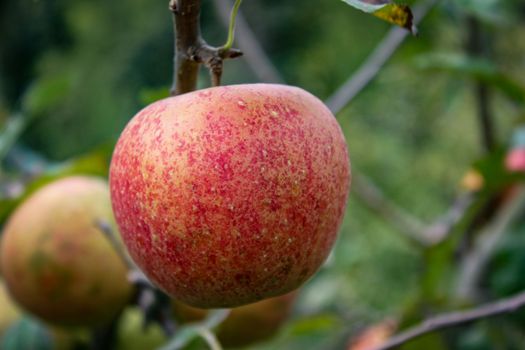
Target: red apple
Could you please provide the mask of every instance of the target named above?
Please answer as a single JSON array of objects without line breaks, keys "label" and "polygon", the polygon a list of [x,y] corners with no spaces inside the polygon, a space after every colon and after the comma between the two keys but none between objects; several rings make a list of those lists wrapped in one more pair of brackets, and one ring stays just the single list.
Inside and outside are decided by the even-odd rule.
[{"label": "red apple", "polygon": [[[255,303],[246,305],[232,309],[227,318],[220,324],[216,330],[216,334],[220,342],[224,347],[229,348],[242,347],[268,339],[275,335],[290,315],[291,309],[296,298],[296,293],[291,293],[273,298],[266,299]],[[184,323],[202,320],[207,315],[207,310],[199,309],[174,301],[173,305],[175,317],[179,322]]]},{"label": "red apple", "polygon": [[53,182],[38,190],[17,208],[5,227],[0,244],[1,259],[0,265],[6,285],[13,299],[28,311],[46,321],[56,324],[86,326],[97,325],[108,321],[118,313],[131,297],[132,287],[127,278],[127,268],[108,240],[95,224],[99,220],[115,226],[110,202],[108,185],[104,180],[90,177],[70,177]]},{"label": "red apple", "polygon": [[234,307],[287,293],[297,288],[316,272],[331,250],[344,214],[350,179],[350,167],[345,139],[335,118],[321,101],[302,89],[281,85],[256,84],[216,87],[161,100],[146,107],[131,120],[121,135],[114,152],[110,170],[110,187],[114,212],[124,241],[134,261],[154,283],[176,299],[193,306],[204,308]]}]

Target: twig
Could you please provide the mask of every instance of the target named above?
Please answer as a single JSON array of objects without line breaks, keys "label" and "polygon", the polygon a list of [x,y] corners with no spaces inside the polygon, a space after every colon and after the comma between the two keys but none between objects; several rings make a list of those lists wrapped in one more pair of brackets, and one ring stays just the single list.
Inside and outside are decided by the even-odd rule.
[{"label": "twig", "polygon": [[[236,37],[236,41],[238,44],[244,55],[245,60],[259,80],[263,82],[274,83],[284,83],[284,80],[267,55],[250,27],[241,12],[240,10],[237,15],[237,24],[238,32]],[[213,3],[221,21],[228,28],[230,21],[229,16],[229,12],[232,5],[232,1],[222,0],[214,0]]]},{"label": "twig", "polygon": [[226,319],[230,313],[230,309],[218,309],[208,313],[207,317],[203,321],[187,324],[180,328],[175,336],[171,338],[169,342],[160,348],[158,350],[177,350],[185,348],[188,343],[198,336],[203,337],[212,350],[220,350],[221,347],[217,339],[211,331],[214,329]]},{"label": "twig", "polygon": [[145,316],[145,324],[155,320],[160,326],[168,337],[175,335],[176,325],[171,316],[170,298],[152,284],[144,274],[137,266],[126,252],[117,236],[115,232],[108,223],[102,220],[96,220],[95,224],[108,240],[116,252],[128,269],[128,280],[136,287],[136,292],[134,302],[143,312]]},{"label": "twig", "polygon": [[[377,74],[381,68],[393,54],[409,33],[407,30],[399,27],[392,27],[388,33],[364,62],[365,62],[334,94],[327,99],[326,103],[329,109],[335,114],[339,113]],[[428,0],[423,3],[414,9],[414,25],[421,21],[438,0]]]},{"label": "twig", "polygon": [[374,182],[364,175],[359,173],[354,170],[352,179],[353,193],[366,205],[395,227],[403,234],[412,241],[422,246],[432,246],[437,244],[446,239],[452,230],[468,209],[472,203],[475,196],[472,192],[460,195],[455,199],[452,205],[444,215],[430,223],[422,221],[389,199]]},{"label": "twig", "polygon": [[399,207],[384,195],[384,194],[375,184],[362,174],[357,174],[354,172],[352,181],[353,191],[363,203],[381,215],[384,219],[393,224],[403,233],[412,240],[421,245],[428,245],[430,241],[425,235],[427,225],[403,209]]},{"label": "twig", "polygon": [[508,227],[521,211],[525,203],[525,187],[521,186],[511,199],[504,204],[500,209],[489,225],[487,225],[479,235],[477,240],[472,250],[468,253],[464,259],[458,274],[458,283],[456,289],[456,295],[460,298],[465,299],[475,297],[474,292],[478,281],[484,269],[493,253],[496,249],[500,240]]},{"label": "twig", "polygon": [[418,337],[431,332],[452,327],[481,319],[508,313],[514,312],[525,305],[525,291],[514,296],[468,310],[448,313],[432,317],[413,327],[391,338],[382,345],[370,350],[385,350],[392,349]]},{"label": "twig", "polygon": [[452,205],[446,213],[425,229],[424,237],[425,235],[431,244],[436,244],[447,238],[447,237],[455,226],[463,217],[465,213],[473,202],[475,194],[471,192],[459,195],[455,200]]},{"label": "twig", "polygon": [[89,347],[90,350],[109,350],[114,349],[116,341],[118,329],[118,324],[122,314],[121,312],[109,322],[110,323],[102,327],[97,328],[92,331],[91,336]]},{"label": "twig", "polygon": [[98,219],[95,222],[95,226],[103,233],[110,243],[112,245],[113,249],[119,256],[129,271],[134,271],[139,269],[137,267],[129,255],[125,251],[122,245],[115,232],[111,227],[108,222]]},{"label": "twig", "polygon": [[208,328],[204,327],[200,327],[197,331],[201,337],[205,340],[211,350],[222,350],[222,347],[214,333],[209,330]]},{"label": "twig", "polygon": [[[481,81],[476,81],[474,86],[478,110],[478,117],[480,129],[481,142],[485,151],[490,152],[495,149],[496,144],[494,120],[491,111],[490,101],[491,96],[487,84]],[[470,15],[467,19],[468,37],[466,47],[468,54],[473,57],[484,56],[485,54],[487,43],[487,38],[483,33],[478,19]]]},{"label": "twig", "polygon": [[201,35],[199,19],[200,21],[201,0],[170,0],[169,7],[173,15],[175,38],[175,66],[172,87],[170,91],[171,96],[181,94],[195,90],[197,86],[198,71],[200,64],[203,64],[209,69],[213,86],[219,85],[222,73],[224,59],[234,58],[242,55],[241,51],[231,48],[223,48],[213,47],[207,44]]}]

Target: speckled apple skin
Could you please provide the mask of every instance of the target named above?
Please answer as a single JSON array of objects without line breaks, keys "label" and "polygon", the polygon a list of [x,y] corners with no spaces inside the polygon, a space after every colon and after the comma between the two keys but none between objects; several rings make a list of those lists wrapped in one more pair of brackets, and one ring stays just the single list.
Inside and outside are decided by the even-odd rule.
[{"label": "speckled apple skin", "polygon": [[71,326],[94,326],[107,323],[126,305],[132,296],[133,288],[127,279],[127,268],[108,240],[96,225],[96,221],[103,221],[116,229],[110,201],[108,182],[99,178],[84,176],[75,176],[61,179],[46,185],[33,194],[16,209],[5,226],[0,242],[0,267],[7,289],[14,300],[27,311],[50,323]]},{"label": "speckled apple skin", "polygon": [[202,308],[234,307],[287,293],[297,288],[316,272],[331,250],[343,217],[350,183],[350,167],[345,138],[335,118],[319,99],[301,89],[283,85],[250,84],[210,88],[158,101],[146,107],[131,120],[121,135],[114,151],[110,171],[110,185],[113,208],[124,241],[133,259],[148,277],[165,292],[187,304]]}]

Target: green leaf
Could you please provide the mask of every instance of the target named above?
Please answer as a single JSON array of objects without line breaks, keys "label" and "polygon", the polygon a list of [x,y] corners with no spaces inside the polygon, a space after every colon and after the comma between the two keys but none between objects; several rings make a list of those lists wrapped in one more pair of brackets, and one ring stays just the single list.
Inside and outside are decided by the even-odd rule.
[{"label": "green leaf", "polygon": [[63,101],[70,89],[70,80],[68,76],[64,75],[52,75],[54,76],[41,78],[33,83],[23,97],[22,104],[22,110],[31,115],[40,115],[49,111],[53,107]]},{"label": "green leaf", "polygon": [[6,198],[0,198],[0,224],[4,222],[11,213],[16,207],[33,193],[43,186],[49,183],[64,177],[76,175],[86,175],[106,177],[108,173],[112,146],[108,145],[99,148],[89,153],[69,160],[61,163],[48,165],[47,169],[38,177],[25,186],[25,187],[18,196]]},{"label": "green leaf", "polygon": [[11,149],[27,126],[29,122],[27,115],[21,114],[15,114],[8,119],[3,129],[0,134],[0,161],[3,161],[5,157]]},{"label": "green leaf", "polygon": [[504,149],[498,149],[473,163],[473,167],[484,177],[484,190],[495,192],[502,190],[512,184],[518,182],[525,182],[525,175],[522,173],[508,171],[505,166],[505,158],[508,151]]},{"label": "green leaf", "polygon": [[348,324],[335,314],[327,313],[303,317],[289,321],[276,337],[266,342],[250,347],[253,350],[266,350],[281,349],[292,350],[315,349],[332,350],[341,349],[342,342],[347,342],[348,336]]},{"label": "green leaf", "polygon": [[151,88],[144,88],[140,90],[139,95],[139,99],[142,105],[148,105],[159,100],[169,97],[169,89],[171,89],[167,86],[163,86],[165,87]]},{"label": "green leaf", "polygon": [[389,0],[341,0],[345,3],[367,13],[369,13],[381,19],[409,30],[413,35],[418,31],[413,23],[413,15],[408,5],[400,5],[393,3]]},{"label": "green leaf", "polygon": [[455,0],[455,4],[464,12],[484,22],[497,25],[503,25],[512,21],[511,11],[506,7],[505,0]]},{"label": "green leaf", "polygon": [[514,101],[520,104],[525,104],[525,87],[518,82],[502,72],[491,62],[485,59],[466,56],[461,54],[449,53],[431,53],[418,56],[415,60],[416,66],[421,69],[443,71],[466,76],[483,82],[498,89]]},{"label": "green leaf", "polygon": [[440,333],[431,333],[415,339],[404,344],[401,347],[402,350],[417,350],[421,349],[430,350],[445,350],[449,349]]},{"label": "green leaf", "polygon": [[28,317],[27,316],[9,328],[0,343],[0,349],[5,350],[18,350],[22,349],[29,350],[51,350],[54,348],[52,335],[47,328],[37,321]]}]

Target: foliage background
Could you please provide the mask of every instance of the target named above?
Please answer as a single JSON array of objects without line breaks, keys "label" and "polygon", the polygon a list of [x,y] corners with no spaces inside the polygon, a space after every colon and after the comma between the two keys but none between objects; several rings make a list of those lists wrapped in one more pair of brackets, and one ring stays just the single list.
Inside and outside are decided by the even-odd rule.
[{"label": "foliage background", "polygon": [[[510,147],[524,120],[523,102],[499,86],[501,77],[512,80],[518,90],[525,85],[525,5],[519,0],[441,0],[419,27],[419,37],[409,37],[376,78],[337,117],[347,137],[353,168],[373,180],[388,198],[424,222],[433,222],[449,208],[458,194],[465,191],[460,180],[476,161],[487,158],[490,170],[501,167],[501,152]],[[126,0],[119,2],[96,0],[1,0],[0,5],[0,123],[5,127],[0,139],[2,201],[0,211],[3,220],[27,192],[53,177],[76,172],[105,174],[112,146],[128,120],[144,105],[168,93],[172,72],[173,38],[171,18],[165,1]],[[452,293],[428,293],[428,277],[429,253],[406,238],[398,228],[351,194],[340,238],[324,269],[303,288],[293,319],[276,339],[255,349],[339,349],[366,327],[387,318],[404,319],[407,324],[427,314],[493,299],[519,291],[525,284],[522,277],[525,266],[523,220],[517,220],[506,232],[487,267],[476,300],[457,300]],[[300,86],[325,100],[361,65],[391,26],[351,8],[340,1],[251,0],[243,3],[242,10],[268,55],[288,84]],[[427,337],[426,349],[521,349],[525,343],[525,314],[479,323]],[[447,67],[443,62],[466,55],[471,20],[478,22],[483,37],[482,54],[487,71],[496,72],[484,80],[490,91],[490,114],[494,123],[497,146],[489,159],[481,142],[475,89],[479,76],[468,69],[475,63],[468,58],[464,66]],[[211,1],[203,1],[202,24],[205,39],[216,46],[225,40],[226,30],[217,17]],[[243,58],[226,62],[224,85],[258,81]],[[452,263],[457,263],[468,246],[464,249],[455,248]],[[209,85],[207,73],[203,71],[199,81],[200,88]]]}]

